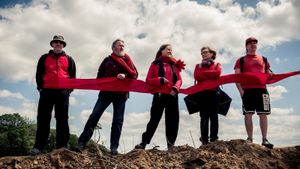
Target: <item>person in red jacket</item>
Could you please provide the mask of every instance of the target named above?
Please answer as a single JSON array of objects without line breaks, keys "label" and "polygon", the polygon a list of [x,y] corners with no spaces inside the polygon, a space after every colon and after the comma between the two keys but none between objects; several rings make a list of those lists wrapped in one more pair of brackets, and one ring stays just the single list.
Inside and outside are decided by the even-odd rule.
[{"label": "person in red jacket", "polygon": [[145,149],[146,145],[149,144],[156,130],[164,110],[165,110],[165,117],[166,131],[167,143],[168,149],[172,147],[175,143],[177,136],[178,132],[179,118],[178,93],[182,83],[180,72],[184,65],[182,61],[177,61],[172,55],[172,48],[170,44],[163,44],[159,49],[156,55],[155,59],[152,63],[150,67],[146,78],[146,82],[150,85],[157,86],[169,85],[170,89],[169,93],[154,93],[153,98],[152,104],[150,112],[150,120],[147,125],[146,131],[142,135],[142,142],[134,147],[137,149]]},{"label": "person in red jacket", "polygon": [[45,84],[50,83],[54,80],[58,78],[76,78],[76,68],[75,63],[71,56],[69,56],[62,50],[66,45],[63,36],[59,35],[55,35],[50,43],[50,45],[53,49],[49,51],[49,53],[42,55],[39,60],[37,65],[36,78],[37,88],[40,94],[40,97],[38,105],[37,120],[37,127],[35,143],[29,154],[34,155],[40,154],[43,149],[47,143],[50,130],[51,115],[54,107],[56,122],[56,148],[67,147],[70,135],[69,128],[68,119],[69,97],[72,90],[64,89],[56,89],[44,88]]},{"label": "person in red jacket", "polygon": [[[262,137],[262,145],[263,145],[269,148],[273,148],[273,144],[270,143],[267,139],[267,135],[268,121],[267,117],[271,112],[270,101],[269,94],[267,90],[266,85],[256,84],[243,84],[237,83],[236,85],[241,97],[242,97],[244,118],[246,130],[248,136],[247,141],[253,143],[253,126],[252,117],[255,112],[258,114],[260,121],[260,125]],[[246,51],[246,55],[238,59],[234,67],[236,74],[250,72],[265,73],[272,74],[270,69],[270,65],[266,59],[266,58],[256,53],[258,40],[254,37],[250,37],[245,40]]]},{"label": "person in red jacket", "polygon": [[[201,135],[200,140],[202,143],[202,145],[206,145],[209,141],[212,142],[216,141],[218,138],[218,130],[219,126],[218,123],[219,101],[220,103],[219,87],[215,87],[207,90],[196,93],[197,97],[201,103],[200,103],[200,115],[201,119],[200,123]],[[216,52],[209,47],[201,47],[202,62],[196,65],[194,71],[194,78],[197,83],[206,80],[219,78],[221,74],[221,64],[215,62]],[[210,121],[210,137],[208,137],[209,123]]]}]

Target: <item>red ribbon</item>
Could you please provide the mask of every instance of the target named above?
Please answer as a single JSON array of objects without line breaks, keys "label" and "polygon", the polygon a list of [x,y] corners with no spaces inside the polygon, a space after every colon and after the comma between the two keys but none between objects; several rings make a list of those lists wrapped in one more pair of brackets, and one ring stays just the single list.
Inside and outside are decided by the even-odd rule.
[{"label": "red ribbon", "polygon": [[[171,87],[167,85],[161,86],[151,86],[141,80],[128,79],[120,80],[114,77],[109,78],[91,79],[58,79],[54,80],[50,83],[44,84],[44,88],[69,89],[89,89],[93,90],[116,91],[128,91],[146,93],[158,93],[156,92],[165,93],[170,93]],[[201,82],[196,85],[189,87],[185,89],[180,89],[178,93],[187,94],[191,94],[216,87],[225,84],[232,83],[255,84],[272,84],[289,77],[300,74],[300,71],[297,71],[280,74],[273,74],[273,75],[262,73],[252,73],[232,74],[224,75],[217,79],[211,80],[206,80]]]}]

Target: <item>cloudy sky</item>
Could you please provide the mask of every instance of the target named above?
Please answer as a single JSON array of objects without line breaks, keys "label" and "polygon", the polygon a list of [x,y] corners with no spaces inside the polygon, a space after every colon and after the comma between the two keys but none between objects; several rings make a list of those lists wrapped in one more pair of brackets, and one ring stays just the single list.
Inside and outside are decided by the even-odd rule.
[{"label": "cloudy sky", "polygon": [[[102,60],[111,53],[111,42],[117,38],[124,39],[127,53],[131,55],[140,73],[139,79],[144,80],[149,66],[153,60],[160,45],[164,43],[172,43],[174,56],[186,61],[187,69],[182,73],[183,79],[183,88],[193,85],[192,74],[195,64],[200,62],[200,47],[205,46],[211,46],[218,51],[217,59],[222,65],[224,74],[233,73],[233,67],[237,58],[245,54],[244,41],[249,36],[256,36],[259,41],[259,53],[267,57],[275,74],[299,70],[300,54],[300,1],[294,0],[265,0],[261,1],[251,0],[200,0],[196,1],[186,0],[121,0],[31,0],[0,0],[0,114],[13,113],[18,113],[31,119],[36,120],[36,112],[39,96],[36,89],[35,78],[36,65],[39,57],[50,49],[49,42],[56,33],[64,36],[67,43],[65,51],[74,58],[77,66],[77,78],[95,78],[98,67]],[[300,145],[300,103],[299,94],[300,77],[296,76],[267,87],[271,94],[272,113],[269,117],[269,140],[277,146]],[[151,94],[131,93],[130,98],[127,102],[124,125],[119,148],[119,152],[128,152],[138,143],[149,119],[149,114],[152,98]],[[223,140],[246,139],[246,134],[241,113],[241,100],[234,84],[223,85],[223,89],[233,98],[232,105],[227,117],[220,116],[219,138]],[[97,99],[98,91],[76,90],[72,94],[70,100],[70,124],[72,133],[79,135]],[[199,114],[188,115],[183,100],[184,95],[180,95],[180,124],[179,133],[176,145],[186,144],[198,147],[200,134],[199,119]],[[101,142],[109,148],[109,142],[112,112],[113,108],[109,107],[100,120],[102,126],[101,135]],[[166,148],[164,116],[148,148],[158,145],[162,149]],[[254,142],[261,144],[261,136],[257,116],[254,116]],[[54,118],[51,126],[55,126]]]}]

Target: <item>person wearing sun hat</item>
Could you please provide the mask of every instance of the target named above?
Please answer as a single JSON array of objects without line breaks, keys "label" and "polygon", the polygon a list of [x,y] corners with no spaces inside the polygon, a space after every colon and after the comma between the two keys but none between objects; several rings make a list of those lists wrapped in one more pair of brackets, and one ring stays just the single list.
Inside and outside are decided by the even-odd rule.
[{"label": "person wearing sun hat", "polygon": [[[252,115],[256,112],[259,117],[262,137],[262,145],[269,148],[273,148],[273,144],[270,143],[267,139],[268,120],[267,117],[271,112],[270,99],[269,94],[267,90],[266,85],[258,84],[250,84],[236,83],[237,88],[242,98],[243,110],[245,125],[246,130],[248,137],[246,141],[252,143],[253,141],[253,128]],[[245,40],[246,55],[239,58],[236,62],[234,68],[236,74],[249,72],[256,73],[263,73],[272,74],[269,63],[265,57],[258,54],[257,49],[258,40],[254,37],[250,37]]]},{"label": "person wearing sun hat", "polygon": [[57,43],[58,42],[63,44],[63,48],[66,47],[67,44],[66,43],[64,40],[64,37],[60,35],[56,35],[52,38],[54,39],[50,41],[50,46],[53,47],[53,43]]},{"label": "person wearing sun hat", "polygon": [[31,155],[36,155],[41,153],[46,145],[48,140],[50,129],[50,124],[52,113],[54,107],[56,122],[56,148],[67,147],[70,135],[69,128],[68,120],[69,98],[70,94],[72,90],[68,89],[56,89],[44,88],[45,84],[50,83],[54,80],[58,78],[76,78],[76,68],[75,63],[72,57],[68,55],[62,50],[67,44],[65,41],[63,36],[59,35],[55,35],[50,42],[50,46],[53,48],[49,52],[41,56],[38,61],[36,73],[36,78],[37,88],[40,94],[37,113],[37,126],[36,137],[34,146],[29,153]]}]

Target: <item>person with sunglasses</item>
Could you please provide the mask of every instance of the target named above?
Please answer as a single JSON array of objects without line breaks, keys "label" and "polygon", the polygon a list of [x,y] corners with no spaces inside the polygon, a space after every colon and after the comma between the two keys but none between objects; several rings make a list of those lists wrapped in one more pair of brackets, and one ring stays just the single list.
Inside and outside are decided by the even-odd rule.
[{"label": "person with sunglasses", "polygon": [[50,129],[50,124],[52,113],[53,107],[55,112],[56,124],[56,148],[67,147],[69,142],[70,134],[68,121],[69,99],[70,93],[73,91],[70,89],[54,89],[46,88],[44,84],[50,83],[59,78],[76,78],[76,68],[75,63],[72,57],[66,54],[63,48],[67,45],[65,41],[63,36],[59,35],[55,35],[51,41],[50,40],[50,45],[52,48],[48,53],[41,56],[37,64],[36,77],[37,88],[40,94],[37,113],[37,128],[35,142],[34,147],[30,150],[29,155],[36,155],[41,153],[46,145],[48,140]]},{"label": "person with sunglasses", "polygon": [[[273,144],[270,143],[267,138],[268,121],[267,117],[271,112],[270,99],[268,91],[266,85],[258,84],[251,84],[235,83],[242,99],[244,120],[245,124],[246,131],[248,136],[246,140],[247,142],[252,143],[253,141],[253,128],[252,115],[256,112],[259,117],[261,133],[262,135],[262,145],[269,148],[273,148]],[[236,74],[251,72],[256,73],[263,73],[272,74],[272,71],[270,69],[270,64],[264,56],[258,54],[257,51],[258,40],[254,37],[248,37],[245,42],[246,51],[246,55],[239,58],[236,62],[234,69]]]}]

